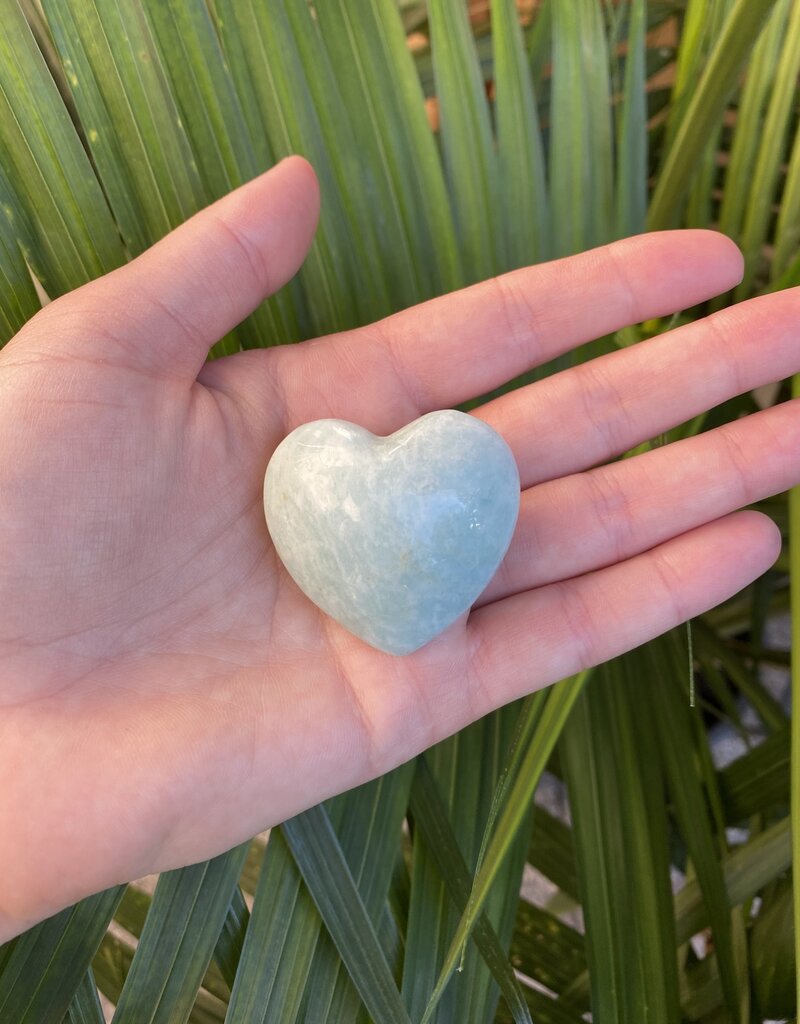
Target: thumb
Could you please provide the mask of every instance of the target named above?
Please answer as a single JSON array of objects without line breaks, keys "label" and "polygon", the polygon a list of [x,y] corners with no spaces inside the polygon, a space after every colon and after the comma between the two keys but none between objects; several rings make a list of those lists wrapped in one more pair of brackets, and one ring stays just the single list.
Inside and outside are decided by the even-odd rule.
[{"label": "thumb", "polygon": [[310,163],[294,155],[194,215],[130,263],[55,300],[34,317],[17,337],[23,346],[32,329],[45,329],[47,350],[81,358],[114,360],[156,376],[194,380],[212,345],[296,274],[311,244],[319,215],[319,187]]}]

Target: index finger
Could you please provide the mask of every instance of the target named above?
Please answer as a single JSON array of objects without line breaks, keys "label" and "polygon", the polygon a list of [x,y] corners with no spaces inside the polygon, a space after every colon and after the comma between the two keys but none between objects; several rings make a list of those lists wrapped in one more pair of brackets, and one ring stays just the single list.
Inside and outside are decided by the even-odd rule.
[{"label": "index finger", "polygon": [[733,287],[742,278],[742,254],[730,239],[714,231],[694,229],[657,232],[631,237],[573,256],[517,270],[402,311],[367,327],[277,351],[291,421],[319,415],[320,389],[313,389],[314,410],[305,410],[304,376],[326,381],[327,415],[347,415],[373,430],[391,431],[414,414],[451,406],[488,392],[524,372],[582,344],[635,323],[688,308]]}]

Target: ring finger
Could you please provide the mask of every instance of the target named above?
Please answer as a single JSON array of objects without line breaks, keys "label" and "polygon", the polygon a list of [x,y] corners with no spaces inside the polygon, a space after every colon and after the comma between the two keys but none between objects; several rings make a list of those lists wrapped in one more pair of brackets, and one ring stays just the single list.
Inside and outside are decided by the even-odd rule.
[{"label": "ring finger", "polygon": [[476,603],[478,607],[529,589],[581,575],[620,562],[728,513],[792,486],[800,476],[800,399],[761,412],[700,435],[626,460],[534,486],[523,493],[519,521],[510,549],[495,577]]}]

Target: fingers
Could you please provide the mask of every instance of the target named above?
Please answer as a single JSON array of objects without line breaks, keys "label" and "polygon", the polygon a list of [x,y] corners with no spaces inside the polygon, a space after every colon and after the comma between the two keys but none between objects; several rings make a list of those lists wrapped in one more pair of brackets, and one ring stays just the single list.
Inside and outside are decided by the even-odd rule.
[{"label": "fingers", "polygon": [[[742,276],[741,256],[733,243],[722,234],[700,230],[658,232],[630,238],[572,257],[518,270],[394,315],[370,327],[274,352],[292,420],[289,426],[313,416],[323,391],[329,406],[321,415],[350,416],[371,430],[387,433],[424,412],[454,405],[499,386],[519,374],[585,342],[630,324],[691,306],[733,286]],[[324,382],[324,388],[309,382]]]},{"label": "fingers", "polygon": [[523,487],[601,463],[734,396],[800,371],[800,349],[796,326],[800,311],[800,289],[796,288],[747,301],[656,338],[598,358],[491,401],[475,412],[502,434],[516,456]]},{"label": "fingers", "polygon": [[209,348],[296,273],[310,245],[318,216],[319,196],[315,175],[307,161],[293,156],[199,212],[129,264],[60,298],[43,310],[40,328],[56,336],[62,352],[68,347],[84,358],[117,361],[151,374],[194,379],[206,359]]},{"label": "fingers", "polygon": [[773,563],[780,550],[779,530],[767,517],[748,510],[688,532],[631,559],[596,572],[505,599],[474,612],[467,623],[472,644],[470,712],[475,718],[542,686],[609,659],[635,647],[727,599],[762,574]]},{"label": "fingers", "polygon": [[479,606],[528,589],[576,576],[630,558],[671,538],[796,484],[800,478],[800,401],[793,401],[700,435],[630,459],[533,487],[523,494],[518,524],[512,544],[495,578],[478,601]]}]

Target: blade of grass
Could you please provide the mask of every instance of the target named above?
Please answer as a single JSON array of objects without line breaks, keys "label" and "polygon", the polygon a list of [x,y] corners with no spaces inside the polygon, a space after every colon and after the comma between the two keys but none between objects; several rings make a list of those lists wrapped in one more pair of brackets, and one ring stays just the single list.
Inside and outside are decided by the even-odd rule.
[{"label": "blade of grass", "polygon": [[528,738],[518,744],[520,753],[513,758],[519,766],[516,771],[509,770],[505,777],[512,780],[484,859],[483,865],[474,879],[470,901],[459,923],[422,1019],[422,1024],[429,1022],[458,961],[461,949],[469,936],[477,916],[481,912],[505,857],[529,811],[534,792],[557,741],[591,671],[588,670],[549,689],[540,700],[533,699],[525,704],[526,723],[522,726],[522,736]]},{"label": "blade of grass", "polygon": [[327,813],[321,804],[284,823],[283,833],[323,920],[334,941],[367,1010],[378,1024],[394,1022],[410,1023],[373,925],[359,893]]},{"label": "blade of grass", "polygon": [[550,250],[549,209],[545,176],[545,162],[533,85],[525,54],[517,9],[514,0],[495,0],[491,8],[495,63],[495,104],[499,166],[501,211],[504,218],[502,232],[506,239],[507,257],[504,269],[510,269],[545,260]]},{"label": "blade of grass", "polygon": [[716,41],[699,81],[686,106],[686,110],[661,166],[650,204],[648,228],[658,230],[674,226],[678,219],[681,205],[689,189],[694,172],[709,137],[721,117],[729,97],[737,85],[738,77],[753,44],[776,0],[737,0]]},{"label": "blade of grass", "polygon": [[177,1024],[187,1020],[215,948],[249,844],[242,845],[210,861],[162,874],[159,879],[134,958],[119,1000],[114,1018],[115,1024],[154,1024],[168,1021]]},{"label": "blade of grass", "polygon": [[[462,913],[466,907],[471,889],[471,877],[450,824],[447,809],[423,754],[417,761],[410,806],[416,828],[420,831],[414,842],[422,840],[435,861],[451,899]],[[499,986],[516,1022],[532,1021],[521,991],[505,951],[486,914],[482,913],[477,920],[472,937]]]},{"label": "blade of grass", "polygon": [[0,147],[7,183],[30,219],[15,218],[14,223],[19,231],[32,230],[17,237],[22,249],[48,295],[53,298],[125,262],[122,245],[98,181],[53,80],[16,0],[2,0],[0,7]]},{"label": "blade of grass", "polygon": [[440,131],[447,177],[467,283],[491,276],[504,262],[500,233],[495,228],[494,215],[498,202],[498,172],[485,89],[466,6],[458,0],[429,0],[428,9],[432,56],[441,127]]},{"label": "blade of grass", "polygon": [[122,885],[90,897],[46,920],[17,939],[0,975],[0,1020],[12,1022],[61,1021],[81,984],[124,890]]}]

